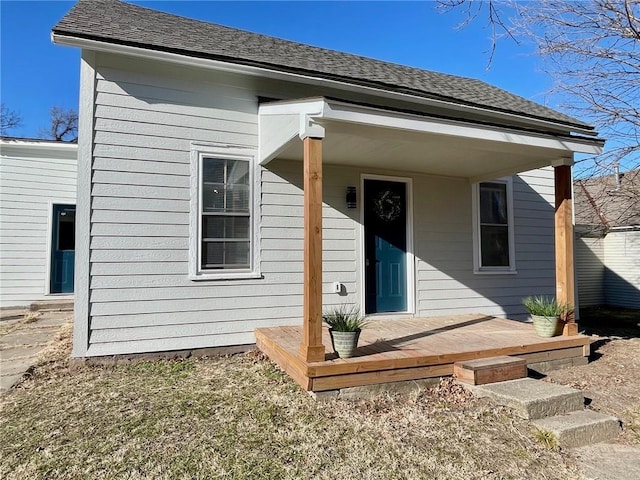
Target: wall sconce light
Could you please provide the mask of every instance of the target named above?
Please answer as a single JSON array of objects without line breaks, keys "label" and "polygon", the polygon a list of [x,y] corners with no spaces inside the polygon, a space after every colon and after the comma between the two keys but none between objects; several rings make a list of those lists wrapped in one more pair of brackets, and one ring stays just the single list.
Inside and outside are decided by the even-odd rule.
[{"label": "wall sconce light", "polygon": [[352,209],[357,207],[357,202],[356,187],[354,186],[349,186],[347,187],[346,196],[346,200],[347,208]]}]

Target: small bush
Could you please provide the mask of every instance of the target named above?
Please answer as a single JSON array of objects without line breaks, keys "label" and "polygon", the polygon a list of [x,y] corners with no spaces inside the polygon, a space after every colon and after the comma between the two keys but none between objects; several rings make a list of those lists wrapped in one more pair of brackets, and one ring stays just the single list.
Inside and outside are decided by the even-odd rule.
[{"label": "small bush", "polygon": [[359,308],[353,305],[349,306],[345,305],[341,305],[341,306],[333,308],[323,314],[323,319],[334,331],[343,332],[354,332],[363,329],[368,323],[361,314]]},{"label": "small bush", "polygon": [[536,315],[548,317],[558,317],[569,313],[573,310],[569,305],[559,304],[556,301],[555,297],[539,296],[530,296],[523,299],[523,305],[531,315]]}]

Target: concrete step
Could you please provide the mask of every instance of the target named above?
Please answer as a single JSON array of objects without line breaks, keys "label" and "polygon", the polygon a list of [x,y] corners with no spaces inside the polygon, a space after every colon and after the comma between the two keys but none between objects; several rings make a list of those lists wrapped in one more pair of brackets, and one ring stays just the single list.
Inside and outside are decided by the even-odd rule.
[{"label": "concrete step", "polygon": [[65,299],[63,300],[47,300],[35,302],[30,305],[29,310],[32,311],[42,311],[53,312],[57,311],[68,312],[73,312],[74,308],[74,300]]},{"label": "concrete step", "polygon": [[464,385],[477,396],[491,398],[495,403],[512,408],[517,415],[526,419],[539,419],[568,413],[584,409],[584,398],[581,391],[560,385],[528,378],[476,386]]},{"label": "concrete step", "polygon": [[5,321],[16,320],[24,318],[25,313],[28,311],[26,307],[4,307],[0,309],[0,321]]},{"label": "concrete step", "polygon": [[611,440],[617,437],[621,429],[621,424],[620,420],[614,417],[589,410],[583,410],[561,415],[536,420],[532,422],[539,430],[552,433],[559,447],[564,448],[573,448]]}]

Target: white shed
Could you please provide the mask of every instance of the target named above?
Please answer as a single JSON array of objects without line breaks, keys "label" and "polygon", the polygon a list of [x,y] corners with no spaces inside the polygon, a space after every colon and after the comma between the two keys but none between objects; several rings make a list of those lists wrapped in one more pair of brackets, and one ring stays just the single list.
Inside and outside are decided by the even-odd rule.
[{"label": "white shed", "polygon": [[3,137],[0,142],[0,307],[26,306],[35,301],[56,298],[72,298],[74,269],[76,184],[77,170],[77,144],[54,141]]}]

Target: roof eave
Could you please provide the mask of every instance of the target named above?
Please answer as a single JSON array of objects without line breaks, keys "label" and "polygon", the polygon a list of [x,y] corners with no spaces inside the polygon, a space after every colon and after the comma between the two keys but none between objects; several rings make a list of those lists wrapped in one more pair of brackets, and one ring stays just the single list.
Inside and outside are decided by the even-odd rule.
[{"label": "roof eave", "polygon": [[43,139],[37,139],[14,137],[5,137],[0,138],[0,144],[3,150],[15,148],[27,148],[35,150],[43,150],[65,152],[76,152],[78,148],[77,143]]},{"label": "roof eave", "polygon": [[200,67],[283,80],[295,80],[302,83],[326,85],[345,90],[371,94],[381,97],[388,98],[469,113],[481,114],[505,120],[515,120],[529,125],[573,132],[591,136],[597,136],[595,129],[588,125],[556,121],[497,109],[491,109],[481,106],[468,104],[450,99],[435,98],[410,92],[384,89],[380,86],[360,84],[353,81],[349,82],[339,78],[328,78],[315,72],[292,71],[272,65],[263,65],[241,61],[230,57],[222,59],[213,58],[186,51],[176,51],[152,45],[134,45],[94,36],[77,34],[54,29],[51,34],[53,43],[90,50],[130,55],[156,60],[160,60]]}]

